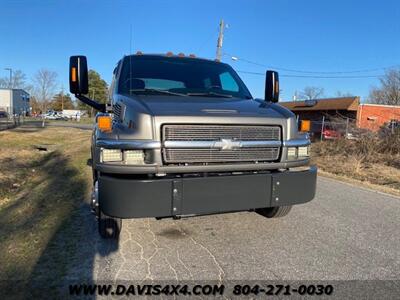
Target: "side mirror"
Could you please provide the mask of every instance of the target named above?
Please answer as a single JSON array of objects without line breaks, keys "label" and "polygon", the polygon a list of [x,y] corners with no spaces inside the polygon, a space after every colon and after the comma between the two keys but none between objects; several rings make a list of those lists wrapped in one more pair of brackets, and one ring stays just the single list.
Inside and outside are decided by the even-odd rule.
[{"label": "side mirror", "polygon": [[279,77],[278,72],[269,70],[266,72],[265,91],[265,101],[269,101],[275,103],[279,101]]},{"label": "side mirror", "polygon": [[70,56],[69,76],[70,92],[77,95],[88,94],[88,75],[87,60],[85,56]]}]

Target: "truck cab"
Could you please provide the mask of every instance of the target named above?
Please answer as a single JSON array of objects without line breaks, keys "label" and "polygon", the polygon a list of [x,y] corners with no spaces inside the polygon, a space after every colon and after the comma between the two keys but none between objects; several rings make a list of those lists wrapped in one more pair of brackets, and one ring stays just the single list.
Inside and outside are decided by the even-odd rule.
[{"label": "truck cab", "polygon": [[245,211],[253,211],[268,218],[286,216],[293,205],[305,203],[313,199],[315,195],[317,169],[309,164],[309,136],[298,132],[295,115],[277,103],[279,98],[279,87],[278,72],[266,71],[265,99],[255,99],[232,67],[222,62],[169,53],[165,55],[146,55],[138,53],[123,57],[114,69],[108,104],[101,104],[85,96],[88,92],[87,59],[83,56],[71,56],[70,61],[70,90],[76,97],[99,111],[92,137],[93,200],[92,205],[98,217],[100,235],[105,238],[117,238],[121,229],[122,219],[154,217],[158,219],[168,217],[177,218],[209,214]]}]

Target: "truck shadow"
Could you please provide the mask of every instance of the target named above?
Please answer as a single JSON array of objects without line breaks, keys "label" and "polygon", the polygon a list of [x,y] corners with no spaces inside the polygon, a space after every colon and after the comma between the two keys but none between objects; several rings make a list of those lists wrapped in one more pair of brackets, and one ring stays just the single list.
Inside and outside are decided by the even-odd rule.
[{"label": "truck shadow", "polygon": [[[4,272],[6,280],[2,279],[1,286],[2,292],[15,298],[46,298],[61,299],[70,297],[69,284],[89,284],[94,282],[94,261],[97,256],[104,257],[118,250],[119,241],[103,240],[98,236],[96,218],[91,212],[89,202],[89,192],[91,181],[86,172],[72,165],[68,158],[57,150],[46,155],[37,163],[40,167],[40,173],[45,175],[43,182],[34,187],[27,193],[21,195],[11,204],[0,211],[0,224],[2,232],[8,232],[2,239],[11,241],[19,236],[28,235],[34,236],[33,240],[42,250],[35,263],[11,261]],[[35,251],[34,245],[28,245],[23,251]],[[21,218],[15,218],[20,212],[24,213]],[[32,269],[26,266],[33,265]]]}]

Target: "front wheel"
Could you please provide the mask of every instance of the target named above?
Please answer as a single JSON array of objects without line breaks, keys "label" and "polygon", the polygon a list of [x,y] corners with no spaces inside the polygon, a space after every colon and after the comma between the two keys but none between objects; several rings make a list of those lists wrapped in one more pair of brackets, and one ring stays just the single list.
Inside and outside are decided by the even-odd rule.
[{"label": "front wheel", "polygon": [[119,218],[115,218],[105,215],[100,209],[98,219],[98,227],[99,233],[102,238],[109,239],[117,239],[119,236],[121,230],[122,224],[122,220]]},{"label": "front wheel", "polygon": [[255,209],[256,213],[268,218],[276,218],[286,216],[290,211],[292,207],[291,205],[289,206],[281,206],[265,208]]}]

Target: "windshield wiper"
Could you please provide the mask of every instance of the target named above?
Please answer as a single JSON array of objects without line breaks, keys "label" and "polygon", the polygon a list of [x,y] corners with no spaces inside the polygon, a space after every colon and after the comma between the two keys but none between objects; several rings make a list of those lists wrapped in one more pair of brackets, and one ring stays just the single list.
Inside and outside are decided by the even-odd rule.
[{"label": "windshield wiper", "polygon": [[157,93],[169,95],[182,96],[187,96],[186,94],[171,92],[167,90],[163,90],[148,88],[144,88],[146,89],[129,89],[130,93],[140,92],[144,92]]},{"label": "windshield wiper", "polygon": [[200,93],[202,92],[196,93],[191,93],[185,94],[188,96],[206,96],[220,97],[227,98],[231,98],[234,96],[227,94],[222,94],[210,91],[211,92],[206,92]]}]

